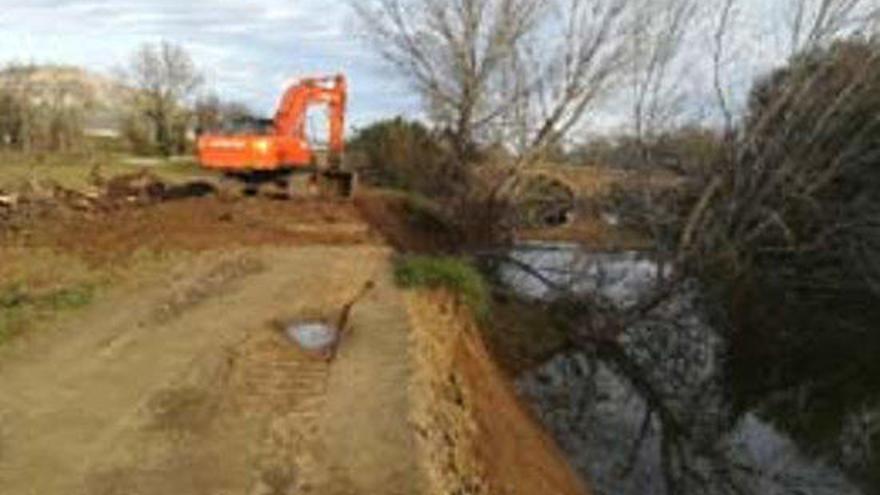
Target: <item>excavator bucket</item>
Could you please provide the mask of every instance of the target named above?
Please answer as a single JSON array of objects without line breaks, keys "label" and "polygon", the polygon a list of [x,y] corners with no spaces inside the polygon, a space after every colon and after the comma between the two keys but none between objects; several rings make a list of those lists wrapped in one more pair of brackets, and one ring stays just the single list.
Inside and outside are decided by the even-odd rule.
[{"label": "excavator bucket", "polygon": [[332,170],[305,174],[294,174],[288,180],[286,187],[286,197],[291,198],[318,197],[351,199],[357,190],[358,178],[357,173],[353,172],[337,170]]},{"label": "excavator bucket", "polygon": [[331,190],[327,191],[331,196],[343,198],[352,198],[356,191],[358,184],[358,176],[356,172],[338,170],[336,171],[328,171],[324,173],[325,178]]}]

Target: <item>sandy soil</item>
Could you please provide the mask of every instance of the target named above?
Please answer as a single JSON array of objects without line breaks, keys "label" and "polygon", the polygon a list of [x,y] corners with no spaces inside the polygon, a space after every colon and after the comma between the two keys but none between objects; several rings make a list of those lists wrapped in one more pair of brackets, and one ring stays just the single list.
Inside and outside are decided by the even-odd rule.
[{"label": "sandy soil", "polygon": [[148,205],[123,205],[109,210],[79,211],[59,207],[14,219],[4,229],[0,221],[0,240],[9,239],[28,245],[54,248],[65,252],[78,254],[100,262],[123,259],[136,250],[205,250],[268,245],[301,246],[320,244],[381,244],[384,240],[364,222],[355,206],[349,202],[322,200],[281,201],[262,198],[242,198],[230,202],[213,197],[183,199]]},{"label": "sandy soil", "polygon": [[508,379],[494,362],[472,318],[460,305],[444,294],[422,292],[409,294],[407,298],[412,328],[412,341],[415,369],[412,391],[413,422],[419,433],[420,461],[435,493],[527,495],[539,494],[582,495],[590,493],[568,464],[552,439],[518,398]]},{"label": "sandy soil", "polygon": [[[121,289],[90,309],[4,357],[0,371],[0,493],[9,494],[269,494],[300,493],[342,494],[369,493],[408,494],[423,491],[413,455],[413,437],[407,422],[406,382],[408,375],[406,312],[389,276],[387,249],[310,247],[296,249],[254,249],[247,251],[209,252],[157,278],[150,287],[134,292]],[[277,319],[334,315],[370,279],[376,288],[354,307],[349,320],[352,332],[331,364],[300,356],[271,323]]]},{"label": "sandy soil", "polygon": [[[0,231],[0,244],[20,254],[56,253],[56,270],[68,271],[67,258],[98,279],[116,280],[90,306],[41,322],[0,349],[0,495],[261,495],[316,494],[329,495],[480,494],[582,494],[585,490],[553,443],[518,400],[505,375],[495,365],[472,320],[448,299],[399,292],[391,278],[392,248],[432,250],[446,239],[407,235],[409,227],[382,202],[370,197],[355,203],[273,201],[258,197],[229,202],[206,196],[155,204],[82,211],[60,206],[12,217]],[[353,300],[345,337],[333,362],[318,361],[297,351],[279,329],[278,322],[319,318],[335,321]],[[146,253],[144,264],[133,253]]]}]

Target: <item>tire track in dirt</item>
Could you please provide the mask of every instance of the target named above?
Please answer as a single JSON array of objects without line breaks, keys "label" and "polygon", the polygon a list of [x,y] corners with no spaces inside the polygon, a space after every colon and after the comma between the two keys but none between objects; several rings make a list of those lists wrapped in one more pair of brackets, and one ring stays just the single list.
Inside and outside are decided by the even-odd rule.
[{"label": "tire track in dirt", "polygon": [[236,413],[248,417],[256,417],[264,427],[256,441],[254,459],[254,470],[256,474],[248,493],[260,494],[305,493],[318,488],[318,493],[356,493],[346,473],[335,464],[322,445],[322,423],[327,401],[330,362],[312,358],[292,348],[290,343],[277,332],[263,331],[253,336],[238,349],[233,359],[229,391],[230,405]]},{"label": "tire track in dirt", "polygon": [[[408,381],[406,312],[390,277],[389,250],[369,247],[311,247],[295,249],[252,249],[224,254],[204,253],[169,280],[159,275],[146,290],[116,292],[52,335],[54,339],[23,348],[0,367],[0,413],[7,431],[0,455],[0,495],[149,495],[157,493],[192,495],[318,493],[332,495],[420,493],[421,487],[414,459],[404,383]],[[302,356],[271,323],[279,319],[295,319],[315,314],[336,315],[370,279],[378,285],[349,311],[350,332],[332,364]]]},{"label": "tire track in dirt", "polygon": [[162,325],[196,307],[207,299],[218,296],[230,288],[233,283],[246,277],[263,273],[267,268],[263,262],[251,256],[244,255],[233,259],[221,261],[203,276],[175,291],[165,301],[161,302],[151,316],[151,320],[148,324]]},{"label": "tire track in dirt", "polygon": [[[192,280],[186,280],[170,287],[169,294],[154,304],[151,310],[134,324],[140,329],[166,325],[202,304],[208,299],[219,296],[234,289],[234,285],[245,278],[258,275],[268,269],[263,262],[251,256],[242,255],[226,259],[222,259],[214,265],[204,274]],[[137,339],[138,335],[124,328],[101,344],[101,356],[110,357],[120,352],[121,347],[129,344]]]}]

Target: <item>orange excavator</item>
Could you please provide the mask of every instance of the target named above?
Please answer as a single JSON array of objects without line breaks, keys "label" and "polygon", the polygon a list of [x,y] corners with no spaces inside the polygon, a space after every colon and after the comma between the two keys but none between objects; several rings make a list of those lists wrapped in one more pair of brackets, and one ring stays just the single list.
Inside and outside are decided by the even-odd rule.
[{"label": "orange excavator", "polygon": [[[356,174],[343,170],[344,132],[347,97],[347,82],[343,74],[334,76],[303,79],[286,90],[273,120],[250,120],[244,125],[240,122],[232,127],[203,134],[197,140],[198,159],[201,166],[206,169],[222,172],[225,179],[223,183],[226,190],[238,185],[248,192],[255,193],[264,185],[271,184],[285,192],[289,196],[312,194],[328,190],[328,184],[337,195],[352,196],[356,183]],[[315,105],[325,105],[329,115],[329,139],[326,151],[314,149],[310,143],[306,132],[308,110]],[[302,182],[297,177],[306,178]]]}]

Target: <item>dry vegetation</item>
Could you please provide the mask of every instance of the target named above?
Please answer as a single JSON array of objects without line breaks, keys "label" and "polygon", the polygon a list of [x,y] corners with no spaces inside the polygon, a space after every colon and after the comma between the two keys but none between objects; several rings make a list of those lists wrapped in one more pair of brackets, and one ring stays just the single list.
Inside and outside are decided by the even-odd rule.
[{"label": "dry vegetation", "polygon": [[0,267],[0,338],[0,345],[47,320],[65,312],[78,309],[91,303],[100,287],[106,282],[106,274],[88,267],[79,258],[43,250],[3,247],[0,252],[3,263]]},{"label": "dry vegetation", "polygon": [[139,172],[146,164],[149,172],[171,182],[179,182],[194,178],[204,174],[196,165],[193,159],[179,160],[138,159],[127,155],[98,152],[30,154],[16,152],[0,152],[0,192],[12,193],[31,183],[56,184],[63,187],[83,191],[93,190],[97,186],[94,181]]}]

